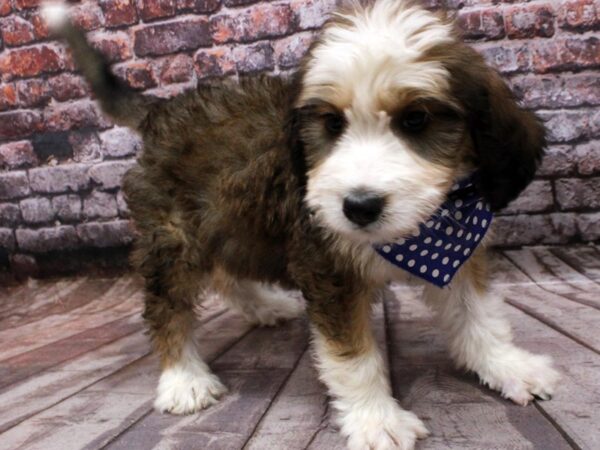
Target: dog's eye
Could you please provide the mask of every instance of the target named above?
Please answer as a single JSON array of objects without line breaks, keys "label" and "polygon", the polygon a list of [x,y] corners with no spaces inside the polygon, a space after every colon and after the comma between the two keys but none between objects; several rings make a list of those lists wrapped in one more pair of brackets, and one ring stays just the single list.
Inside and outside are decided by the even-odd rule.
[{"label": "dog's eye", "polygon": [[326,130],[330,135],[335,137],[340,135],[344,129],[346,122],[344,116],[340,114],[334,113],[328,113],[323,116],[324,124]]},{"label": "dog's eye", "polygon": [[402,116],[401,121],[401,127],[406,131],[415,133],[421,131],[428,125],[430,118],[426,111],[414,110],[406,113]]}]

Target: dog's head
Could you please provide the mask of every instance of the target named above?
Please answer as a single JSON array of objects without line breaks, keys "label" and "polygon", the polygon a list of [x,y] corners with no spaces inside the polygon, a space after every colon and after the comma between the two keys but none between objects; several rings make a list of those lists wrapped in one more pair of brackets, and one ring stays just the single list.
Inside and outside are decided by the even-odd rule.
[{"label": "dog's head", "polygon": [[495,210],[503,208],[521,192],[532,178],[543,153],[545,130],[533,114],[520,108],[506,85],[476,52],[461,42],[450,23],[439,16],[420,7],[396,0],[378,0],[373,5],[338,14],[326,25],[320,38],[309,51],[300,73],[302,87],[297,101],[293,123],[295,161],[306,182],[306,203],[322,226],[334,233],[358,242],[379,243],[410,234],[437,209],[456,180],[478,170],[478,188]]}]

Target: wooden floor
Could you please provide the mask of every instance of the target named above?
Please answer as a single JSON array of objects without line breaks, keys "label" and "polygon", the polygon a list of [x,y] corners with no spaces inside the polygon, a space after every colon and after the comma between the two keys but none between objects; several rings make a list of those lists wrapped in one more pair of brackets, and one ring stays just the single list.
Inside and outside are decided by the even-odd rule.
[{"label": "wooden floor", "polygon": [[[202,324],[198,331],[204,356],[231,391],[218,405],[196,415],[177,417],[158,414],[151,409],[158,374],[157,361],[150,351],[140,318],[141,296],[138,279],[129,276],[109,279],[80,278],[38,282],[0,290],[0,449],[9,449],[240,449],[340,449],[344,446],[332,424],[324,388],[316,379],[307,345],[307,321],[299,320],[274,328],[251,328],[235,313],[226,310],[216,301],[208,302],[202,312]],[[453,369],[445,350],[443,336],[431,325],[431,316],[419,301],[417,288],[394,287],[399,300],[389,299],[376,310],[377,332],[389,358],[394,393],[403,406],[419,414],[433,434],[417,446],[422,449],[600,449],[600,248],[589,247],[508,251],[495,258],[496,288],[505,295],[516,341],[530,350],[552,354],[564,378],[553,400],[519,408],[479,385],[475,377]]]}]

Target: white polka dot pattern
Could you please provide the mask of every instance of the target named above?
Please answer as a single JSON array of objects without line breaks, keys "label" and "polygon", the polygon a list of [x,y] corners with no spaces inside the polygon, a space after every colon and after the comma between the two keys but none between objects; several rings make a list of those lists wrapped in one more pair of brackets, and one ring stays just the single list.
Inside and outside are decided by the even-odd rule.
[{"label": "white polka dot pattern", "polygon": [[463,181],[455,184],[447,199],[430,219],[421,225],[411,236],[374,248],[378,253],[388,261],[419,277],[440,287],[444,287],[448,284],[465,261],[469,258],[488,230],[493,217],[488,205],[477,192],[473,182],[475,175]]}]

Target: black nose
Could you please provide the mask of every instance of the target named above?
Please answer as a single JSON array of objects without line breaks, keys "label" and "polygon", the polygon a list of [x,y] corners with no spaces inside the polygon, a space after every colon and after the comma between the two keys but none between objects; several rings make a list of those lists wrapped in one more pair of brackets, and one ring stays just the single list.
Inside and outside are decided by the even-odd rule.
[{"label": "black nose", "polygon": [[385,199],[381,196],[372,192],[358,190],[351,193],[344,199],[343,208],[344,215],[352,222],[362,227],[366,226],[377,220],[383,210]]}]

